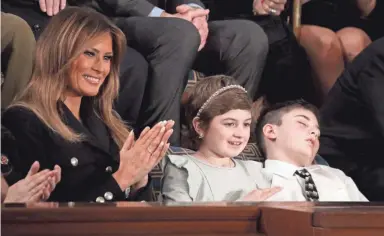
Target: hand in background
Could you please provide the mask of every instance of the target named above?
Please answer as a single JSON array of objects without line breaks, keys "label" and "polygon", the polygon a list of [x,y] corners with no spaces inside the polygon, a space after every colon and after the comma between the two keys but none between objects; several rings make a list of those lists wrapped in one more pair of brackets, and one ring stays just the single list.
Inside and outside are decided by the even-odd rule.
[{"label": "hand in background", "polygon": [[63,10],[66,6],[66,0],[39,0],[39,3],[41,11],[47,13],[48,16],[52,16],[57,14],[60,10]]},{"label": "hand in background", "polygon": [[253,11],[255,15],[280,15],[283,10],[285,9],[285,5],[287,1],[288,0],[254,0],[253,3]]},{"label": "hand in background", "polygon": [[[192,22],[193,19],[200,16],[204,16],[207,17],[209,13],[209,10],[205,9],[195,8],[189,7],[193,10],[188,11],[183,14],[178,13],[174,14],[170,14],[164,11],[161,15],[161,17],[171,17],[178,18],[186,20],[190,22]],[[182,6],[184,5],[181,5],[178,7]]]},{"label": "hand in background", "polygon": [[362,12],[362,16],[365,17],[369,15],[371,15],[370,14],[376,6],[376,1],[378,0],[356,0],[356,3],[358,7],[361,11]]},{"label": "hand in background", "polygon": [[163,12],[161,16],[164,17],[174,17],[186,20],[190,22],[195,26],[198,31],[200,35],[201,41],[198,51],[199,51],[205,46],[209,31],[208,28],[207,18],[209,13],[209,10],[205,9],[192,7],[184,4],[179,6],[176,9],[177,13],[175,14],[171,14],[164,12]]},{"label": "hand in background", "polygon": [[[194,8],[188,5],[183,4],[177,7],[176,10],[180,15],[185,16],[189,14],[189,16],[193,16],[192,21],[191,19],[192,24],[196,27],[200,35],[201,41],[198,51],[200,51],[205,46],[207,39],[209,31],[207,19],[208,13],[209,15],[209,10],[201,11],[204,9]],[[202,15],[198,15],[197,17],[197,12],[205,13]],[[204,14],[207,13],[206,15]]]},{"label": "hand in background", "polygon": [[20,203],[27,203],[40,201],[43,197],[45,193],[51,193],[49,185],[52,178],[56,179],[57,174],[57,170],[49,171],[51,170],[44,170],[39,172],[40,166],[39,162],[35,161],[32,165],[26,177],[8,188],[8,191],[4,202],[7,203],[15,202]]}]

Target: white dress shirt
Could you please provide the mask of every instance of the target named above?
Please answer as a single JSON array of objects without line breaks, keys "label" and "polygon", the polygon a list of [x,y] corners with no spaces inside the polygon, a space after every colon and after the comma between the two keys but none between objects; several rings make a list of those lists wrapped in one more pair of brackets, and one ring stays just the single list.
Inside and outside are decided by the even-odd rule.
[{"label": "white dress shirt", "polygon": [[[319,201],[368,201],[362,193],[358,189],[352,179],[344,174],[341,170],[322,165],[312,165],[304,168],[311,174],[319,195]],[[299,176],[294,174],[296,170],[304,169],[302,167],[298,167],[292,164],[277,160],[266,160],[265,167],[262,171],[266,181],[270,183],[269,187],[278,186],[284,188],[279,192],[267,200],[272,201],[306,201],[304,194],[304,179]]]}]

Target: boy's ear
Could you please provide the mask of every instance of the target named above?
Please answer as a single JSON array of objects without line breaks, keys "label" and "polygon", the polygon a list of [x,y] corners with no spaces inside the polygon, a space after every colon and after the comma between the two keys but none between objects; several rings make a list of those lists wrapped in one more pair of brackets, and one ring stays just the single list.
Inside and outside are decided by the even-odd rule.
[{"label": "boy's ear", "polygon": [[277,134],[276,125],[270,124],[266,124],[263,128],[263,134],[265,137],[266,138],[270,140],[275,140],[277,138]]}]

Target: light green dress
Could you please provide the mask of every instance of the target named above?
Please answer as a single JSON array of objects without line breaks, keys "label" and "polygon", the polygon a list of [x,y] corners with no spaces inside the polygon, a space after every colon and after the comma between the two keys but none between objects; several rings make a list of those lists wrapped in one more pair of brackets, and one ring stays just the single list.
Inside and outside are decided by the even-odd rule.
[{"label": "light green dress", "polygon": [[168,155],[164,161],[164,175],[161,184],[161,200],[167,203],[172,202],[189,202],[226,201],[235,201],[239,200],[251,191],[259,188],[256,182],[264,177],[261,175],[262,163],[254,161],[246,161],[233,159],[235,166],[231,168],[214,166],[206,162],[189,155]]}]

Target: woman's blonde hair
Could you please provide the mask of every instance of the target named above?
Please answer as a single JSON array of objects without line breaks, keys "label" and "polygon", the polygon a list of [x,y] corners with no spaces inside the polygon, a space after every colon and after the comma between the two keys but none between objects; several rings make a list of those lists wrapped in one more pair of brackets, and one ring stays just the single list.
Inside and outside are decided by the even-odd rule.
[{"label": "woman's blonde hair", "polygon": [[112,38],[113,48],[113,57],[111,63],[110,73],[100,88],[99,93],[94,97],[85,97],[81,100],[87,99],[92,105],[96,114],[102,119],[109,129],[112,136],[116,143],[121,147],[129,133],[128,129],[113,109],[113,101],[117,97],[119,89],[119,66],[126,48],[126,39],[122,31],[103,15],[89,8],[68,7],[52,18],[44,31],[39,38],[36,48],[34,71],[30,82],[25,90],[20,96],[11,106],[21,106],[29,109],[37,115],[44,124],[70,142],[78,142],[83,139],[82,135],[75,132],[63,122],[60,113],[62,112],[59,105],[60,101],[64,101],[64,94],[69,85],[70,70],[74,60],[84,52],[87,43],[99,36],[106,33],[110,34]]}]

